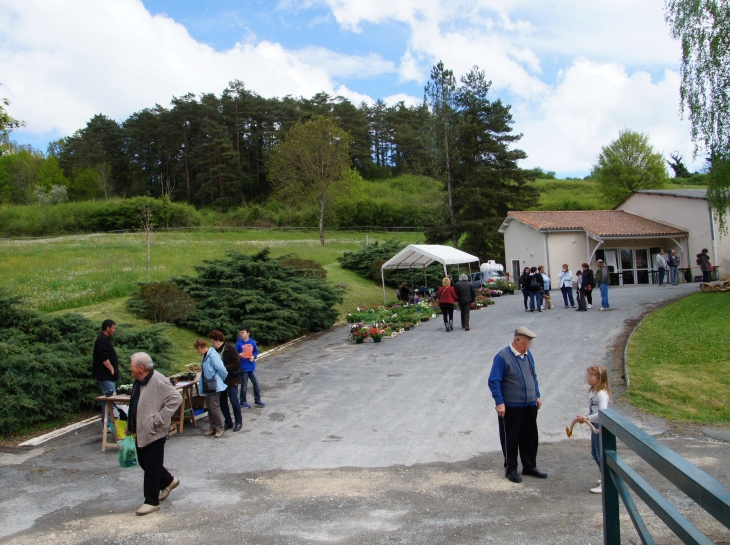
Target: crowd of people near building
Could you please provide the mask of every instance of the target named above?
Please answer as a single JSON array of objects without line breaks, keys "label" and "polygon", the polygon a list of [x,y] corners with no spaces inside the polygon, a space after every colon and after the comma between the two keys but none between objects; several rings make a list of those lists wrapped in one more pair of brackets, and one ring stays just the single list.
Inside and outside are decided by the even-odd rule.
[{"label": "crowd of people near building", "polygon": [[[135,513],[145,515],[159,510],[159,505],[181,482],[164,468],[164,446],[169,433],[172,417],[181,405],[182,396],[166,376],[154,370],[153,359],[146,353],[140,352],[131,356],[130,373],[134,379],[127,413],[127,433],[135,437],[138,464],[144,470],[144,503]],[[220,330],[211,331],[207,339],[197,339],[193,345],[201,359],[198,393],[205,396],[209,423],[209,429],[203,433],[206,437],[221,438],[226,430],[240,431],[242,427],[242,408],[251,409],[246,399],[249,380],[253,386],[255,407],[265,407],[255,366],[259,351],[249,326],[242,326],[236,344],[230,344]],[[92,362],[92,377],[96,380],[103,395],[116,395],[116,384],[120,377],[118,356],[112,342],[117,324],[112,320],[105,320],[101,326],[101,332],[95,341]],[[102,404],[102,425],[104,420],[105,404]]]}]

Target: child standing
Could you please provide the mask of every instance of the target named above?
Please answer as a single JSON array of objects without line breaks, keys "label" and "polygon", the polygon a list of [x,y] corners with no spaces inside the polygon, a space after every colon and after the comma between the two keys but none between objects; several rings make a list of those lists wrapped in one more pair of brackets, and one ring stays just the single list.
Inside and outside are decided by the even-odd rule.
[{"label": "child standing", "polygon": [[243,326],[239,333],[239,340],[236,344],[235,347],[240,359],[243,372],[241,376],[242,383],[241,387],[240,402],[241,407],[248,409],[252,407],[247,402],[247,390],[249,378],[251,381],[254,392],[255,405],[259,407],[264,407],[265,403],[261,400],[261,394],[260,387],[256,372],[256,362],[259,352],[256,342],[250,337],[251,331],[250,326]]},{"label": "child standing", "polygon": [[[608,377],[606,368],[599,365],[594,365],[586,369],[586,383],[590,386],[589,395],[589,407],[587,412],[583,415],[577,415],[576,419],[581,423],[586,423],[590,421],[596,429],[600,431],[599,415],[598,411],[601,409],[607,409],[610,399],[610,388],[608,382]],[[591,455],[596,462],[599,468],[599,473],[601,468],[600,453],[600,435],[596,433],[591,432]],[[602,494],[602,486],[599,478],[596,488],[589,489],[591,493]]]}]

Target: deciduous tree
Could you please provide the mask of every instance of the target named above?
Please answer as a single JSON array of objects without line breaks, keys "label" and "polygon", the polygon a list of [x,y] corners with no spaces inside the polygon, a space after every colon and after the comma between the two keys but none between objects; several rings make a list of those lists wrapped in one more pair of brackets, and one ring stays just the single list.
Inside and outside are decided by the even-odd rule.
[{"label": "deciduous tree", "polygon": [[648,135],[626,129],[619,132],[619,137],[608,145],[603,147],[591,172],[591,177],[597,180],[602,193],[608,202],[614,205],[635,190],[659,188],[664,184],[667,176],[663,157],[650,145]]},{"label": "deciduous tree", "polygon": [[340,128],[332,117],[314,116],[311,120],[294,126],[285,136],[284,140],[275,147],[268,165],[268,170],[277,195],[285,201],[296,203],[315,202],[319,211],[318,225],[321,245],[325,245],[324,232],[325,208],[337,194],[347,190],[351,178],[349,174],[350,161],[349,148],[351,138],[348,132]]}]

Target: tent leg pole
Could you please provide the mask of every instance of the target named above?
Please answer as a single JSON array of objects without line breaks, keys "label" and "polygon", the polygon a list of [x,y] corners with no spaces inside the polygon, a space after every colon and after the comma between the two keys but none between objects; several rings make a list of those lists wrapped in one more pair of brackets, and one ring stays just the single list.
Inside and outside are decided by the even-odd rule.
[{"label": "tent leg pole", "polygon": [[385,270],[381,269],[381,274],[383,290],[384,302],[385,305],[387,302],[386,291],[384,279],[384,271]]}]

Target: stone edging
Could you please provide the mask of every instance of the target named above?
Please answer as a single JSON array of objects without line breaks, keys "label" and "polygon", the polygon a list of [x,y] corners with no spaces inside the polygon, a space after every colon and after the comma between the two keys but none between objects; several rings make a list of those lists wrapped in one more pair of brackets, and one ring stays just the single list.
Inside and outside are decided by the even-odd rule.
[{"label": "stone edging", "polygon": [[642,317],[632,330],[628,337],[624,346],[623,357],[623,368],[625,383],[625,387],[627,390],[631,388],[628,366],[628,348],[634,334],[638,328],[648,316],[651,316],[652,314],[668,305],[676,302],[696,293],[700,293],[699,290],[698,292],[688,293],[683,295],[678,298],[668,301],[663,302],[661,305],[653,309]]}]

